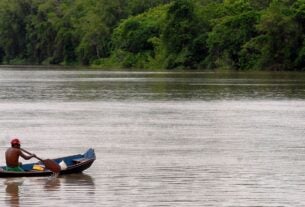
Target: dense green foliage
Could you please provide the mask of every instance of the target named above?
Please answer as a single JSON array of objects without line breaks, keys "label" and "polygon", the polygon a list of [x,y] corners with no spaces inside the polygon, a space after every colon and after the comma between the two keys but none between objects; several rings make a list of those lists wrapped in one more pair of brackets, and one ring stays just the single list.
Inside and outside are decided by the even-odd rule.
[{"label": "dense green foliage", "polygon": [[164,69],[225,69],[248,70],[305,70],[305,0],[85,0],[0,0],[0,63],[5,64],[61,64],[94,65],[98,67]]}]

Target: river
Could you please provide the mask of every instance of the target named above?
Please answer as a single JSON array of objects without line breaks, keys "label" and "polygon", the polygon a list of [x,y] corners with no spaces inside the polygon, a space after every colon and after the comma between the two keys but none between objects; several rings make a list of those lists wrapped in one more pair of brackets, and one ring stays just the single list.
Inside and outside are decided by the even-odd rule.
[{"label": "river", "polygon": [[[37,178],[1,178],[0,205],[14,207],[63,206],[148,207],[195,207],[282,206],[301,207],[305,206],[305,73],[258,73],[168,72],[113,72],[31,67],[26,67],[1,67],[0,72],[0,151],[4,154],[12,137],[19,137],[24,148],[43,158],[52,158],[81,153],[90,148],[94,148],[97,159],[91,167],[82,174],[63,176],[56,178],[43,177]],[[3,155],[0,163],[5,164]]]}]

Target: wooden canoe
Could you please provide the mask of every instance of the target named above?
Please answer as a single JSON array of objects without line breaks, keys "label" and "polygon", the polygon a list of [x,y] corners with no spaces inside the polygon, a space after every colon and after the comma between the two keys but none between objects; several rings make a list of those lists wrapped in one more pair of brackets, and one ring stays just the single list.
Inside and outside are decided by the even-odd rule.
[{"label": "wooden canoe", "polygon": [[[63,166],[63,165],[59,163],[63,163],[67,166],[63,168],[62,168],[60,172],[58,173],[61,175],[67,174],[80,173],[87,169],[92,165],[96,158],[94,150],[94,149],[89,148],[84,154],[80,154],[63,157],[52,159],[53,160],[57,163]],[[45,168],[42,163],[28,163],[30,164],[25,164],[21,166],[24,170],[24,172],[19,172],[7,171],[5,170],[5,166],[0,166],[0,177],[26,177],[45,176],[49,176],[53,174],[53,172]]]}]

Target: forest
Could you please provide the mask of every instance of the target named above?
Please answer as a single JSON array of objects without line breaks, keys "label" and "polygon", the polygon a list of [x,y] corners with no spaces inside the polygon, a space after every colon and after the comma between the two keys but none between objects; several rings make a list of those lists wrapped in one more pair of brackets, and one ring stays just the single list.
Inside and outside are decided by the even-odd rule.
[{"label": "forest", "polygon": [[0,64],[73,65],[100,68],[124,68],[148,70],[244,70],[293,71],[305,71],[305,0],[0,0]]}]

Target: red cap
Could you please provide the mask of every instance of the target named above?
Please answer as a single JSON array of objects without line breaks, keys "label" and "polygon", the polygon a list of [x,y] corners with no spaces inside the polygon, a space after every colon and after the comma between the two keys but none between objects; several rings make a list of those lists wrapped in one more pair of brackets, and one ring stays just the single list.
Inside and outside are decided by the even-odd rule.
[{"label": "red cap", "polygon": [[11,140],[11,144],[14,145],[20,145],[20,142],[18,138],[15,138]]}]

